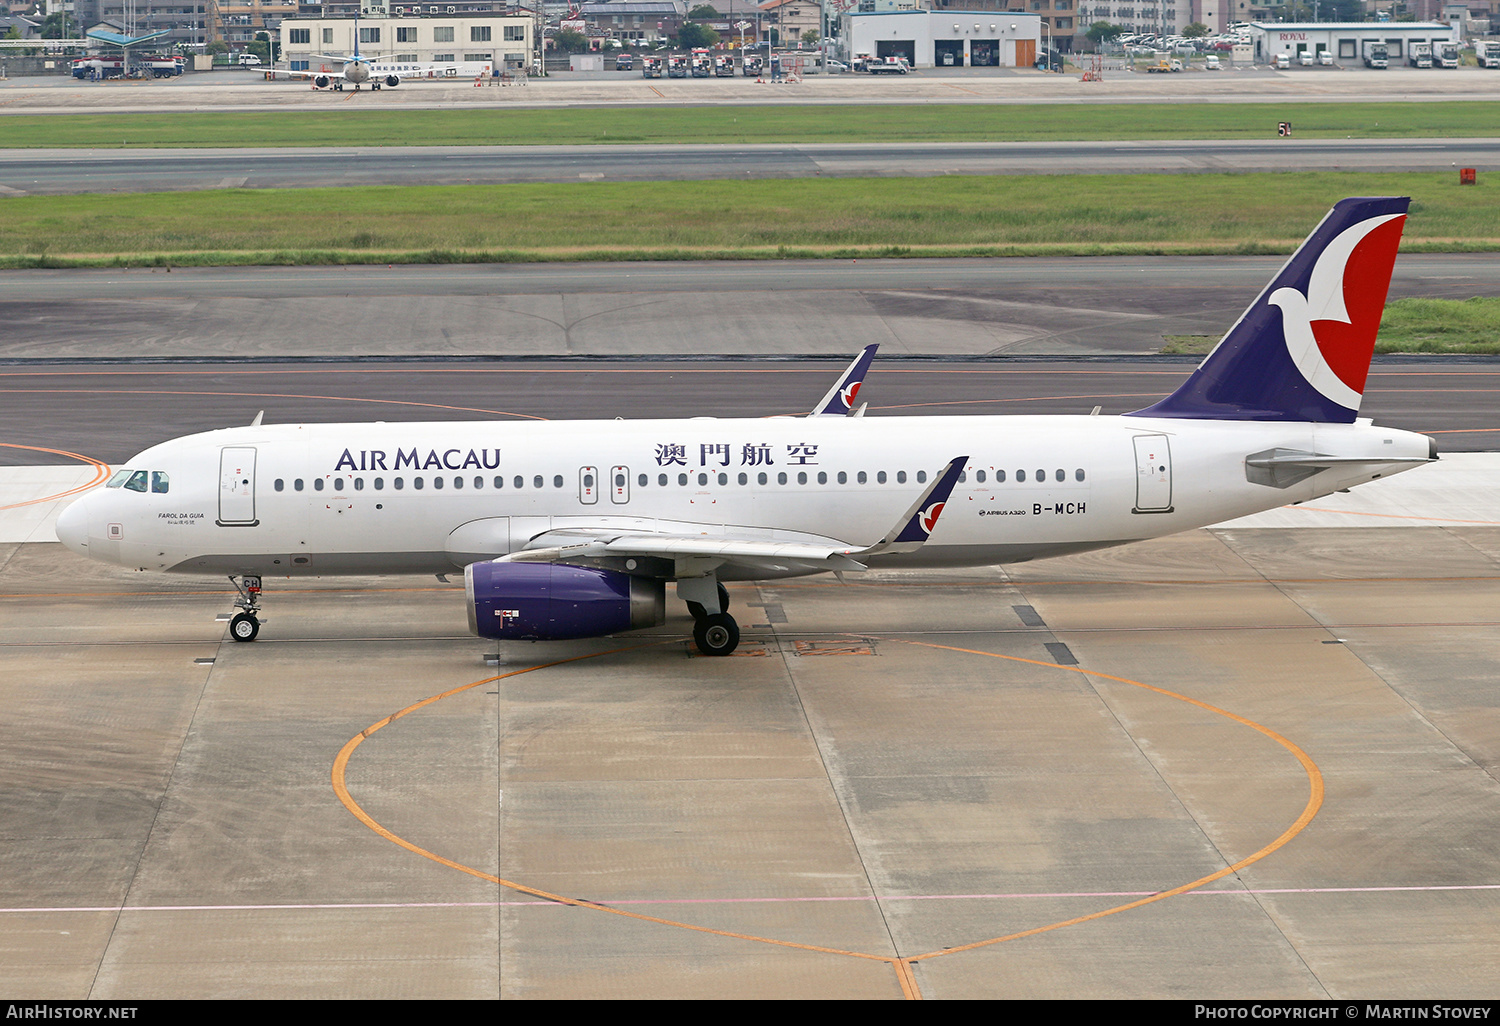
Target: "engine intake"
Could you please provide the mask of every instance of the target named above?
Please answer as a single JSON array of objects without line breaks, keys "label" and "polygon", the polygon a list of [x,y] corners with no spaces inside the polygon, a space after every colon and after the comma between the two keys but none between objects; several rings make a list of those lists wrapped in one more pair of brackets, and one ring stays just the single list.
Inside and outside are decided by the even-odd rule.
[{"label": "engine intake", "polygon": [[659,625],[665,621],[665,582],[605,570],[558,564],[516,562],[480,562],[464,568],[470,630],[486,638],[521,640],[561,640],[593,637]]}]

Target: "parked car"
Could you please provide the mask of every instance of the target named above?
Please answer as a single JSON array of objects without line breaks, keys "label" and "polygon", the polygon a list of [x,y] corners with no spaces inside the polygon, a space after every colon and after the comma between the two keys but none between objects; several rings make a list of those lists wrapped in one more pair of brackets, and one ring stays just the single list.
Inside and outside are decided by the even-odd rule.
[{"label": "parked car", "polygon": [[622,53],[615,58],[615,70],[620,71],[629,71],[633,70],[634,62],[634,58],[632,54]]},{"label": "parked car", "polygon": [[1273,64],[1274,68],[1278,70],[1286,70],[1291,67],[1290,55],[1283,53],[1275,56]]},{"label": "parked car", "polygon": [[1334,66],[1334,60],[1331,51],[1323,50],[1318,53],[1318,64],[1321,66]]},{"label": "parked car", "polygon": [[1311,51],[1303,50],[1298,55],[1298,62],[1300,66],[1313,66],[1315,59],[1314,55]]},{"label": "parked car", "polygon": [[251,53],[241,53],[238,58],[238,64],[244,66],[258,66],[262,64],[262,60],[258,55]]},{"label": "parked car", "polygon": [[1214,71],[1221,70],[1221,65],[1220,60],[1217,54],[1209,54],[1205,56],[1204,67],[1205,71]]}]

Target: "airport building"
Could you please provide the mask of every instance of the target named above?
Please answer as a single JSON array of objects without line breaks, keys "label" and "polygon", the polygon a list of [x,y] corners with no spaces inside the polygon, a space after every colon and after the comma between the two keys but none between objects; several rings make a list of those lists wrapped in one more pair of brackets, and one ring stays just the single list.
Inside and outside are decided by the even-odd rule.
[{"label": "airport building", "polygon": [[1300,53],[1330,52],[1338,64],[1354,65],[1362,62],[1361,49],[1365,42],[1382,42],[1386,45],[1389,63],[1393,65],[1405,61],[1413,44],[1430,44],[1459,41],[1459,31],[1453,26],[1438,22],[1257,23],[1252,23],[1250,31],[1255,61],[1259,63],[1271,62],[1283,53],[1295,61]]},{"label": "airport building", "polygon": [[946,10],[847,12],[840,17],[840,45],[845,56],[865,54],[878,58],[903,57],[912,68],[947,66],[1032,67],[1040,52],[1044,35],[1042,18],[1036,14],[1002,11]]},{"label": "airport building", "polygon": [[287,18],[280,23],[280,39],[284,58],[293,71],[315,70],[316,55],[353,54],[357,42],[360,53],[399,62],[430,63],[493,62],[497,71],[530,66],[534,56],[534,19],[528,14],[457,14],[448,5],[392,5],[390,16],[353,18]]}]

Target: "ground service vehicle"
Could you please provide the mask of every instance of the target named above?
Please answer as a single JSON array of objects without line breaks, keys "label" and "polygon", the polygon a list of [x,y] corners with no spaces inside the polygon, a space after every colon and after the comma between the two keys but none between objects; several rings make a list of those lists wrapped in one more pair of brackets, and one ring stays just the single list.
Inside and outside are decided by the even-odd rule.
[{"label": "ground service vehicle", "polygon": [[691,77],[698,78],[711,76],[713,69],[711,55],[706,51],[694,51],[691,57],[690,66]]},{"label": "ground service vehicle", "polygon": [[1459,51],[1456,43],[1445,43],[1437,48],[1437,55],[1435,63],[1446,69],[1457,69],[1459,65]]},{"label": "ground service vehicle", "polygon": [[185,58],[169,55],[147,54],[140,57],[138,66],[156,78],[175,77],[183,74]]},{"label": "ground service vehicle", "polygon": [[688,74],[688,58],[684,55],[672,54],[667,59],[667,78],[685,78]]},{"label": "ground service vehicle", "polygon": [[1408,52],[1408,66],[1419,68],[1432,68],[1432,49],[1431,44],[1414,42],[1409,45]]},{"label": "ground service vehicle", "polygon": [[1331,51],[1325,49],[1318,52],[1317,58],[1319,66],[1332,66],[1335,64]]},{"label": "ground service vehicle", "polygon": [[714,57],[713,64],[714,75],[717,77],[733,77],[734,73],[734,60],[732,55],[728,54],[720,55]]},{"label": "ground service vehicle", "polygon": [[1278,70],[1285,70],[1289,69],[1291,65],[1290,56],[1285,53],[1275,55],[1273,63],[1274,68]]},{"label": "ground service vehicle", "polygon": [[1388,48],[1386,42],[1371,40],[1361,40],[1361,54],[1364,66],[1368,68],[1383,69],[1388,68]]},{"label": "ground service vehicle", "polygon": [[747,54],[742,57],[742,68],[744,77],[757,77],[762,73],[764,65],[763,58],[757,55]]},{"label": "ground service vehicle", "polygon": [[1483,42],[1476,45],[1476,56],[1479,66],[1487,68],[1493,68],[1500,67],[1500,42]]},{"label": "ground service vehicle", "polygon": [[1298,53],[1298,62],[1300,66],[1313,66],[1315,59],[1315,55],[1310,51],[1304,50]]},{"label": "ground service vehicle", "polygon": [[80,79],[104,79],[124,76],[124,60],[119,57],[86,57],[75,59],[70,66],[74,77]]},{"label": "ground service vehicle", "polygon": [[661,78],[663,73],[663,63],[662,59],[658,57],[647,56],[642,58],[642,75],[646,78]]},{"label": "ground service vehicle", "polygon": [[630,54],[619,54],[615,60],[615,70],[620,71],[629,71],[633,70],[634,62],[634,57]]},{"label": "ground service vehicle", "polygon": [[909,68],[904,58],[897,56],[889,56],[883,59],[867,60],[866,69],[872,74],[899,74],[904,75],[908,73]]}]

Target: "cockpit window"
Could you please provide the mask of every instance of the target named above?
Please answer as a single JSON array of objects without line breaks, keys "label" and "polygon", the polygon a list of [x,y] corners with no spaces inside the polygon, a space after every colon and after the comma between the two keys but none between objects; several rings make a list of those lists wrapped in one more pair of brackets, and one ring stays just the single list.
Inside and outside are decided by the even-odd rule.
[{"label": "cockpit window", "polygon": [[123,469],[116,472],[106,484],[106,488],[120,488],[125,482],[134,472],[128,469]]},{"label": "cockpit window", "polygon": [[142,470],[132,472],[127,482],[125,481],[123,487],[129,490],[139,492],[146,492],[148,480],[148,473]]},{"label": "cockpit window", "polygon": [[169,490],[169,477],[167,473],[158,471],[151,474],[151,491],[155,494],[166,494]]}]

